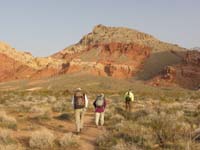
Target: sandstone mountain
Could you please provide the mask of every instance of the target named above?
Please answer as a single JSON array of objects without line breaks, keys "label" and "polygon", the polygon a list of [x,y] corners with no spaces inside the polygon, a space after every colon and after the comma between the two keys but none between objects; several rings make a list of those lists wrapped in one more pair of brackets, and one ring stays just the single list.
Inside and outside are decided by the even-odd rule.
[{"label": "sandstone mountain", "polygon": [[102,25],[98,25],[96,26],[95,26],[92,32],[84,36],[77,44],[70,46],[59,52],[53,55],[54,58],[66,58],[68,54],[69,55],[71,54],[78,53],[85,50],[90,46],[91,47],[92,46],[101,44],[118,43],[130,44],[130,43],[138,45],[140,45],[151,48],[153,52],[157,52],[171,50],[183,50],[184,48],[177,46],[179,45],[167,43],[158,40],[151,35],[131,29],[122,27],[109,27]]},{"label": "sandstone mountain", "polygon": [[177,51],[181,51],[185,49],[173,44],[169,44],[158,40],[152,36],[148,34],[140,32],[136,30],[120,27],[109,27],[101,25],[96,25],[92,32],[86,35],[76,44],[66,48],[63,50],[53,55],[52,54],[52,58],[64,59],[69,62],[68,66],[65,72],[72,72],[81,71],[85,70],[91,73],[106,76],[110,76],[118,78],[124,78],[133,76],[142,68],[144,63],[150,55],[154,53],[170,51],[172,50]]},{"label": "sandstone mountain", "polygon": [[[0,42],[0,59],[2,60],[0,66],[0,81],[4,81],[18,79],[39,79],[45,77],[51,77],[57,75],[75,73],[84,73],[101,76],[107,76],[115,78],[130,78],[134,77],[136,79],[150,81],[150,84],[157,85],[162,85],[162,83],[177,84],[186,87],[196,87],[200,80],[197,77],[199,72],[198,65],[192,65],[199,61],[199,54],[190,54],[186,49],[174,44],[167,43],[160,41],[151,35],[131,29],[120,27],[109,27],[101,25],[96,25],[92,32],[86,35],[77,43],[68,47],[53,55],[52,56],[40,58],[32,56],[30,53],[18,51],[7,44]],[[186,76],[173,76],[173,80],[171,80],[173,73],[167,78],[166,71],[168,74],[170,67],[173,67],[172,72],[180,72],[181,68]],[[195,76],[194,81],[195,84],[185,84],[184,79],[187,78],[187,81],[193,80],[193,76]],[[185,59],[188,54],[191,57],[189,62],[186,66]],[[193,59],[193,63],[189,63],[192,61]]]}]

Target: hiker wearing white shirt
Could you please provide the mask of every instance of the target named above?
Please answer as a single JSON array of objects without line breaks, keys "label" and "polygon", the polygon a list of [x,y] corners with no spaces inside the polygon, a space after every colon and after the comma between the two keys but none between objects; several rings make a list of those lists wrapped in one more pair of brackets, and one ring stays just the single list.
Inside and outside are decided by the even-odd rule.
[{"label": "hiker wearing white shirt", "polygon": [[88,100],[87,95],[83,92],[81,88],[77,88],[75,91],[73,96],[72,97],[72,106],[75,112],[75,118],[76,126],[76,130],[77,134],[79,134],[83,128],[84,120],[84,115],[88,106]]}]

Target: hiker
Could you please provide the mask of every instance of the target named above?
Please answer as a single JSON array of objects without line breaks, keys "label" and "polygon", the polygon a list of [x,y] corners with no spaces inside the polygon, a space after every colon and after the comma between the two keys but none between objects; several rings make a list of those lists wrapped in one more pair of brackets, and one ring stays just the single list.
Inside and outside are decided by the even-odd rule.
[{"label": "hiker", "polygon": [[88,99],[86,95],[82,90],[81,88],[77,88],[75,91],[73,96],[72,97],[72,106],[75,111],[75,115],[76,129],[77,134],[79,134],[83,128],[84,119],[84,115],[88,106]]},{"label": "hiker", "polygon": [[95,122],[98,129],[99,125],[99,121],[100,121],[100,125],[103,126],[104,124],[104,116],[106,105],[106,101],[105,97],[103,93],[102,93],[98,95],[97,96],[93,104],[95,108]]},{"label": "hiker", "polygon": [[135,101],[134,100],[134,95],[132,91],[131,90],[130,88],[125,94],[124,97],[125,101],[125,105],[126,111],[132,112],[131,111],[131,102]]}]

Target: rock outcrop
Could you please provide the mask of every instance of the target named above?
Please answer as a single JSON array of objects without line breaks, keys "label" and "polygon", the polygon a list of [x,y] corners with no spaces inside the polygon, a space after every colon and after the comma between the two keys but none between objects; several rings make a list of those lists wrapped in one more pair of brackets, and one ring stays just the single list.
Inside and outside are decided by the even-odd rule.
[{"label": "rock outcrop", "polygon": [[[3,42],[0,42],[0,61],[1,59],[0,66],[0,81],[5,81],[18,79],[33,78],[39,78],[51,76],[55,74],[54,71],[48,71],[51,70],[57,70],[57,68],[61,68],[62,64],[65,63],[65,60],[56,59],[49,57],[43,58],[33,57],[30,53],[26,52],[18,51],[7,44]],[[40,72],[46,72],[44,73],[40,74],[42,73]]]},{"label": "rock outcrop", "polygon": [[172,66],[168,66],[163,70],[161,74],[156,77],[152,80],[150,82],[151,84],[156,85],[169,85],[169,86],[173,84],[179,85],[186,88],[194,89],[198,89],[200,86],[200,52],[198,51],[189,51],[185,52],[178,52],[177,55],[181,57],[182,57],[182,62],[178,64]]},{"label": "rock outcrop", "polygon": [[66,61],[62,60],[56,59],[49,57],[36,57],[32,56],[32,54],[27,52],[23,52],[15,49],[16,48],[13,48],[9,45],[3,42],[0,42],[0,53],[3,54],[4,54],[13,59],[17,61],[22,63],[23,64],[28,66],[37,70],[42,69],[48,66],[51,66],[52,68],[56,68],[64,62]]},{"label": "rock outcrop", "polygon": [[[92,32],[86,35],[76,44],[66,48],[63,50],[51,56],[53,58],[63,59],[69,62],[68,68],[69,67],[68,72],[73,72],[82,70],[86,70],[94,74],[110,76],[118,78],[125,78],[134,76],[136,72],[137,72],[141,69],[143,65],[145,60],[149,57],[151,53],[162,51],[166,51],[170,50],[179,51],[186,50],[176,45],[166,43],[158,40],[152,36],[148,34],[140,32],[136,30],[120,27],[109,27],[101,25],[96,25]],[[78,59],[80,61],[76,64],[74,64],[74,59]],[[94,65],[95,64],[103,66],[104,67],[99,68]],[[92,67],[89,66],[93,63]]]},{"label": "rock outcrop", "polygon": [[121,27],[109,27],[102,25],[98,25],[96,26],[95,26],[92,32],[84,36],[77,44],[70,46],[59,52],[53,55],[52,56],[52,57],[57,58],[67,58],[67,55],[70,55],[79,53],[85,50],[90,46],[103,44],[116,43],[122,43],[127,44],[131,43],[137,45],[139,45],[151,48],[153,52],[157,52],[171,50],[179,51],[180,50],[187,50],[175,44],[166,43],[158,40],[151,35],[132,29]]}]

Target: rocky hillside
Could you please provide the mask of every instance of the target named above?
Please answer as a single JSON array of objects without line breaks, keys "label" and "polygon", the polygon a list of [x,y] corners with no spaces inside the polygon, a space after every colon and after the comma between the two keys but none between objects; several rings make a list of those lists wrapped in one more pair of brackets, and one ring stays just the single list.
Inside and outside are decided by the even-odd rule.
[{"label": "rocky hillside", "polygon": [[26,78],[29,78],[35,71],[34,69],[15,60],[11,58],[4,54],[0,53],[0,81],[6,81],[19,79],[24,78],[22,79]]},{"label": "rocky hillside", "polygon": [[199,52],[195,51],[189,51],[177,45],[167,43],[160,41],[151,35],[131,29],[119,27],[109,27],[101,25],[96,25],[91,33],[87,34],[77,43],[68,47],[49,57],[42,58],[34,57],[29,53],[25,52],[21,52],[16,50],[7,44],[0,42],[0,54],[1,64],[0,81],[29,78],[32,79],[36,79],[45,77],[49,77],[57,75],[75,73],[81,73],[100,76],[107,76],[119,79],[120,78],[129,78],[136,77],[136,79],[150,81],[151,84],[156,85],[167,85],[176,84],[186,87],[193,88],[199,86],[199,72],[200,74],[199,65]]},{"label": "rocky hillside", "polygon": [[200,89],[200,52],[198,51],[192,50],[194,51],[189,50],[191,51],[183,52],[175,52],[177,56],[178,56],[182,59],[181,63],[175,64],[177,65],[166,66],[160,74],[152,80],[151,79],[151,84],[158,86],[159,85],[166,85],[171,86],[172,84],[179,85],[186,88],[195,89]]},{"label": "rocky hillside", "polygon": [[47,66],[57,68],[57,66],[61,65],[64,61],[65,60],[54,59],[50,57],[35,57],[30,53],[17,50],[9,45],[3,42],[0,42],[0,53],[5,55],[17,61],[21,62],[21,63],[37,70],[42,69]]},{"label": "rocky hillside", "polygon": [[193,50],[200,51],[200,47],[195,47],[193,48],[190,49]]},{"label": "rocky hillside", "polygon": [[[19,51],[18,51],[7,44],[3,42],[0,42],[0,61],[1,59],[0,66],[0,81],[4,81],[17,79],[32,78],[40,78],[45,77],[52,76],[56,73],[58,68],[60,68],[65,61],[64,60],[54,59],[50,57],[44,58],[33,57],[30,53]],[[41,73],[44,72],[46,73]]]},{"label": "rocky hillside", "polygon": [[185,50],[185,49],[175,44],[166,43],[158,40],[151,35],[131,29],[122,27],[109,27],[102,25],[98,25],[96,26],[95,26],[92,32],[84,36],[77,44],[70,46],[59,52],[53,55],[52,57],[57,58],[66,58],[68,54],[69,55],[76,53],[78,53],[85,50],[90,46],[90,47],[96,45],[102,44],[117,43],[121,43],[128,44],[132,43],[133,44],[140,45],[151,48],[153,52],[157,52],[171,50]]},{"label": "rocky hillside", "polygon": [[67,66],[68,66],[65,72],[69,72],[82,71],[84,70],[94,74],[106,76],[110,76],[118,78],[125,78],[134,76],[143,66],[144,63],[151,54],[154,53],[173,50],[176,51],[181,51],[186,49],[180,47],[176,45],[166,43],[158,40],[152,36],[148,34],[140,32],[136,30],[126,28],[118,27],[109,27],[101,25],[96,25],[92,32],[86,35],[76,44],[66,48],[63,50],[51,56],[55,58],[63,59],[69,62]]}]

